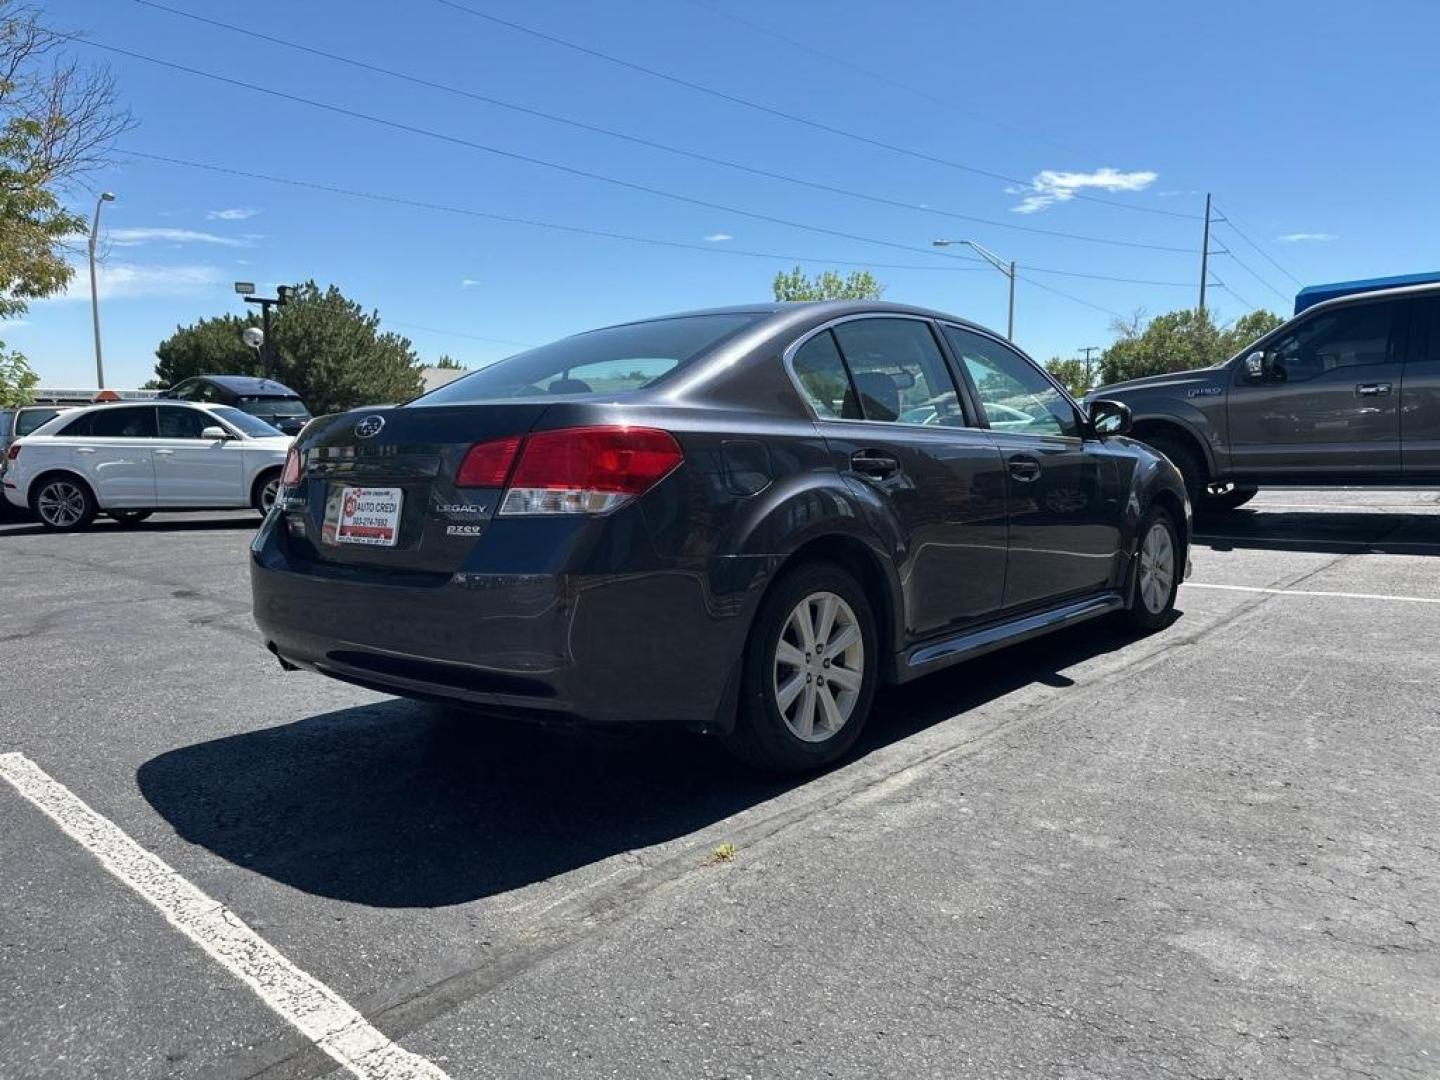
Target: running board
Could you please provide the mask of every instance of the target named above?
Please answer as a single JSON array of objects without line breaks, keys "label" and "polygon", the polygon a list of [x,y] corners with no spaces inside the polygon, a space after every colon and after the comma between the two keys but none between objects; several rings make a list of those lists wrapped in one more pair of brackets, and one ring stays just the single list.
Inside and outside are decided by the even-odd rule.
[{"label": "running board", "polygon": [[917,646],[901,655],[897,670],[897,681],[904,682],[947,666],[975,658],[989,652],[1121,609],[1125,606],[1125,599],[1117,592],[1108,592],[1051,609],[958,635],[938,642]]}]

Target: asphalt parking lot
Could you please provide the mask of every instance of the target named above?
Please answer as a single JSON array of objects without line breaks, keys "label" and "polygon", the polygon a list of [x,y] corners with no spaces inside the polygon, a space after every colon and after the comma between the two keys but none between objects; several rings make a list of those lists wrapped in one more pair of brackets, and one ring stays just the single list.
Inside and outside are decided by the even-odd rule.
[{"label": "asphalt parking lot", "polygon": [[[822,778],[784,782],[744,773],[709,742],[668,733],[594,733],[475,720],[281,669],[261,648],[250,620],[245,552],[255,515],[159,516],[142,528],[57,536],[23,524],[0,528],[5,601],[0,626],[0,838],[0,1077],[323,1077],[339,1066],[283,1014],[297,972],[379,1044],[373,1077],[1419,1077],[1440,1075],[1440,504],[1433,492],[1280,492],[1204,530],[1173,626],[1142,641],[1093,623],[883,695],[858,754]],[[194,887],[203,918],[246,936],[229,952],[142,891],[146,851],[177,872],[151,891]],[[50,798],[82,801],[95,815],[62,829]]]}]

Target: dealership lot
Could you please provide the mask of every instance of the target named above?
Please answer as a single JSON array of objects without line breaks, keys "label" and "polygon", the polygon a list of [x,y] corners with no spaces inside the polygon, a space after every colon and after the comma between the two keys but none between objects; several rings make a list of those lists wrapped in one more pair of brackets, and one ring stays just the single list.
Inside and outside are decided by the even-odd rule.
[{"label": "dealership lot", "polygon": [[211,949],[103,865],[115,838],[62,828],[43,809],[46,787],[14,782],[24,761],[241,920],[257,942],[363,1018],[396,1055],[366,1076],[530,1076],[1417,1077],[1440,1073],[1440,814],[1435,777],[1440,774],[1440,499],[1430,492],[1263,492],[1251,510],[1203,527],[1177,622],[1144,641],[1092,623],[884,695],[857,756],[822,778],[785,782],[745,773],[710,743],[667,732],[581,732],[462,717],[278,668],[250,623],[245,551],[256,516],[156,517],[144,528],[52,536],[26,524],[0,527],[6,601],[0,632],[0,752],[12,765],[1,788],[0,1076],[321,1077],[339,1066],[297,1027],[284,971]]}]

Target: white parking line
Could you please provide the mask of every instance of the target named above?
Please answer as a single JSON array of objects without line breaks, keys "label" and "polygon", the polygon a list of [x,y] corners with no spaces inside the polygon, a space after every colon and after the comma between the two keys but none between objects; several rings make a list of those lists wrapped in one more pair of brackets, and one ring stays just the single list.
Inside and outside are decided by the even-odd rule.
[{"label": "white parking line", "polygon": [[1183,582],[1184,587],[1189,588],[1207,589],[1293,596],[1322,597],[1418,603],[1427,604],[1440,604],[1440,598],[1361,593],[1334,591],[1303,590],[1189,582]]},{"label": "white parking line", "polygon": [[[1196,543],[1207,544],[1215,542],[1228,543],[1259,543],[1263,545],[1282,544],[1313,546],[1337,546],[1376,549],[1388,549],[1409,548],[1427,550],[1440,549],[1440,542],[1370,540],[1366,541],[1315,538],[1284,538],[1265,536],[1224,535],[1196,533],[1194,537]],[[1374,550],[1375,554],[1389,553],[1388,551]]]},{"label": "white parking line", "polygon": [[437,1065],[394,1044],[328,987],[295,966],[226,907],[205,894],[19,752],[0,754],[0,776],[99,860],[105,868],[159,910],[167,920],[256,993],[272,1009],[356,1077],[366,1080],[450,1080]]}]

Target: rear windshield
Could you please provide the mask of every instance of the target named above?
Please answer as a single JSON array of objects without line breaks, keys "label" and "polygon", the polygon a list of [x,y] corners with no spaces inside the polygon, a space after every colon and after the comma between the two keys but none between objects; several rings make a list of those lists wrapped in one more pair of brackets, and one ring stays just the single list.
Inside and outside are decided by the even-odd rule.
[{"label": "rear windshield", "polygon": [[442,386],[412,403],[418,405],[446,405],[531,396],[576,398],[611,394],[650,386],[713,349],[717,345],[764,318],[763,312],[687,316],[632,324],[585,332],[508,358]]},{"label": "rear windshield", "polygon": [[22,436],[30,434],[38,428],[60,414],[62,410],[58,408],[26,408],[17,413],[15,424],[15,436]]},{"label": "rear windshield", "polygon": [[282,436],[282,432],[260,419],[231,406],[217,406],[209,409],[212,414],[223,419],[246,435],[255,438]]},{"label": "rear windshield", "polygon": [[247,413],[268,416],[291,417],[308,416],[308,411],[302,400],[296,397],[250,397],[241,397],[236,404]]}]

